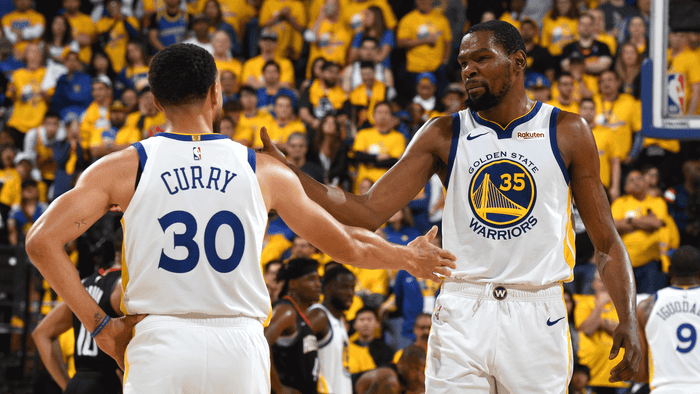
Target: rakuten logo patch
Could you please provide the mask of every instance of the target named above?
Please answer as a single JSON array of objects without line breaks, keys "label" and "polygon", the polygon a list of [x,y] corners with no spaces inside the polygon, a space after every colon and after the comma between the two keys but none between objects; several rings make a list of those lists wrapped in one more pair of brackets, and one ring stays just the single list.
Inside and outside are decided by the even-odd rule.
[{"label": "rakuten logo patch", "polygon": [[538,132],[517,132],[516,134],[516,138],[520,140],[543,139],[546,137],[544,133]]}]

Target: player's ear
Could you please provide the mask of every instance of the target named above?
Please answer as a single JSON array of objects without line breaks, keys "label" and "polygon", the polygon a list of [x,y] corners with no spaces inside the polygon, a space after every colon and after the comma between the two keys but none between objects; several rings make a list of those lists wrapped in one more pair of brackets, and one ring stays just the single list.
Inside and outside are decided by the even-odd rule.
[{"label": "player's ear", "polygon": [[153,102],[157,109],[162,113],[164,113],[163,107],[162,106],[156,98],[154,94],[153,97]]},{"label": "player's ear", "polygon": [[515,63],[516,69],[524,71],[526,69],[527,65],[527,56],[525,52],[521,50],[519,50],[513,54],[513,59]]}]

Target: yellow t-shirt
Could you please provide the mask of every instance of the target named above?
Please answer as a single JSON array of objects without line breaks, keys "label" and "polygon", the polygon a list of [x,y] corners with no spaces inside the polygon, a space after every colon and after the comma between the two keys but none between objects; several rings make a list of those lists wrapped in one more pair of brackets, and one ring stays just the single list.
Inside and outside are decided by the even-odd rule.
[{"label": "yellow t-shirt", "polygon": [[[364,17],[364,11],[372,6],[376,6],[381,9],[384,19],[385,25],[387,29],[394,30],[397,24],[397,20],[393,11],[387,0],[368,0],[364,1],[346,0],[340,2],[341,20],[348,28],[356,32],[362,29]],[[310,19],[312,24],[316,19]]]},{"label": "yellow t-shirt", "polygon": [[257,114],[249,119],[242,111],[239,122],[235,129],[234,138],[236,140],[246,140],[252,143],[259,134],[259,129],[264,126],[271,130],[272,125],[276,123],[274,117],[266,111],[258,110]]},{"label": "yellow t-shirt", "polygon": [[[687,107],[691,99],[692,91],[692,85],[696,83],[700,83],[700,57],[690,49],[686,47],[682,52],[675,56],[672,56],[670,48],[668,51],[668,61],[669,65],[667,70],[669,74],[682,74],[684,81],[684,92],[683,92],[685,100],[683,112],[685,114],[692,114],[697,113],[698,108],[692,109]],[[669,90],[674,87],[669,86]]]},{"label": "yellow t-shirt", "polygon": [[577,34],[578,20],[561,16],[554,21],[548,14],[543,19],[543,24],[541,38],[541,45],[549,50],[550,54],[553,56],[560,56],[564,47],[577,39]]},{"label": "yellow t-shirt", "polygon": [[611,183],[611,165],[610,161],[615,157],[619,157],[621,161],[624,157],[621,157],[617,147],[613,141],[613,131],[608,128],[597,125],[592,128],[592,132],[597,145],[600,163],[600,174],[601,182],[606,189],[610,187]]},{"label": "yellow t-shirt", "polygon": [[626,157],[631,149],[633,138],[633,133],[638,132],[641,128],[641,102],[635,99],[631,95],[625,94],[620,94],[614,102],[604,102],[601,95],[594,95],[593,100],[596,105],[596,123],[609,128],[614,131],[614,143],[619,146],[621,157]]},{"label": "yellow t-shirt", "polygon": [[[131,144],[140,141],[142,137],[141,131],[137,127],[126,125],[126,124],[118,131],[112,145],[118,145]],[[90,147],[97,147],[103,145],[105,141],[102,136],[102,133],[93,133],[92,138],[90,142]]]},{"label": "yellow t-shirt", "polygon": [[613,57],[615,55],[617,47],[617,43],[616,39],[612,36],[606,33],[600,33],[594,38],[597,40],[607,45]]},{"label": "yellow t-shirt", "polygon": [[[301,53],[303,43],[303,39],[301,33],[295,30],[290,23],[285,21],[276,23],[270,28],[277,33],[278,38],[277,42],[278,44],[275,55],[281,57],[290,57],[296,59]],[[306,14],[306,10],[301,1],[295,0],[265,0],[260,11],[260,26],[264,26],[267,22],[278,14],[282,9],[286,7],[290,9],[292,16],[300,25],[307,26]]]},{"label": "yellow t-shirt", "polygon": [[83,149],[87,149],[93,139],[93,134],[99,133],[110,125],[109,108],[107,107],[100,107],[96,102],[92,102],[84,113],[80,128],[81,130],[81,145]]},{"label": "yellow t-shirt", "polygon": [[433,72],[442,64],[445,54],[445,47],[451,45],[452,38],[450,25],[448,21],[439,11],[435,10],[428,14],[422,14],[418,10],[414,10],[402,18],[399,23],[397,33],[397,40],[408,39],[417,39],[426,37],[430,34],[440,32],[441,34],[435,45],[431,46],[426,44],[417,46],[407,51],[406,56],[406,70],[413,73],[428,72]]},{"label": "yellow t-shirt", "polygon": [[369,347],[364,347],[356,344],[354,340],[351,340],[348,347],[348,356],[349,360],[348,364],[349,370],[351,374],[359,373],[377,368],[377,367],[369,351]]},{"label": "yellow t-shirt", "polygon": [[286,238],[283,234],[271,234],[268,239],[267,244],[264,245],[261,256],[261,268],[263,268],[268,262],[279,259],[281,258],[285,251],[292,247],[293,243]]},{"label": "yellow t-shirt", "polygon": [[42,67],[34,71],[30,71],[24,68],[20,68],[12,73],[10,85],[15,87],[15,92],[12,114],[6,126],[15,128],[24,134],[29,130],[42,124],[44,116],[48,108],[47,103],[41,94],[41,85],[46,73],[46,68]]},{"label": "yellow t-shirt", "polygon": [[[602,330],[598,330],[590,337],[580,332],[579,339],[579,361],[590,368],[590,378],[589,385],[595,386],[612,387],[627,387],[629,386],[626,382],[609,383],[610,370],[622,360],[625,351],[620,351],[617,357],[613,360],[609,360],[609,356],[613,341],[612,336]],[[582,295],[576,294],[574,296],[575,308],[574,317],[576,329],[579,329],[580,325],[590,316],[595,307],[595,296],[591,295]],[[620,323],[615,309],[613,303],[609,302],[604,308],[601,316],[603,319],[616,323]]]},{"label": "yellow t-shirt", "polygon": [[656,145],[657,146],[673,153],[678,153],[680,150],[680,144],[679,140],[664,139],[648,138],[644,139],[643,147],[645,148],[652,145]]},{"label": "yellow t-shirt", "polygon": [[239,39],[244,36],[244,27],[249,20],[258,15],[258,10],[246,0],[220,0],[219,2],[224,20],[235,28],[237,35]]},{"label": "yellow t-shirt", "polygon": [[[260,55],[247,60],[243,65],[241,83],[246,84],[249,78],[252,77],[262,83],[263,81],[263,75],[262,71],[266,62]],[[294,69],[290,60],[284,57],[275,57],[274,61],[280,66],[280,82],[287,83],[294,85],[295,80],[294,77]]]},{"label": "yellow t-shirt", "polygon": [[333,23],[327,20],[321,22],[316,42],[311,45],[309,59],[306,74],[307,78],[311,78],[311,69],[314,62],[317,58],[322,58],[340,64],[342,68],[346,63],[346,55],[349,47],[352,41],[352,35],[351,31],[347,29],[343,23],[339,22]]},{"label": "yellow t-shirt", "polygon": [[[622,220],[628,218],[640,218],[647,215],[649,209],[658,218],[664,221],[665,225],[675,227],[675,223],[668,213],[666,202],[660,197],[654,197],[647,195],[642,202],[629,195],[624,195],[614,201],[611,207],[612,215],[615,220]],[[660,261],[660,244],[663,227],[651,233],[642,230],[638,230],[628,233],[622,235],[621,238],[627,249],[633,267],[640,267],[652,261]]]},{"label": "yellow t-shirt", "polygon": [[365,107],[367,112],[367,118],[370,124],[374,124],[374,120],[373,115],[376,104],[385,100],[387,88],[383,83],[376,80],[371,90],[367,89],[367,87],[364,83],[360,85],[351,92],[349,96],[350,104],[356,106]]},{"label": "yellow t-shirt", "polygon": [[74,329],[71,327],[69,330],[59,335],[58,340],[59,340],[59,344],[63,358],[63,360],[67,367],[67,375],[71,378],[75,375],[76,371],[74,354],[75,344]]},{"label": "yellow t-shirt", "polygon": [[562,104],[558,99],[553,99],[551,100],[546,103],[565,111],[571,112],[577,114],[578,114],[579,109],[579,105],[577,101],[573,100],[570,104],[566,105]]},{"label": "yellow t-shirt", "polygon": [[[21,179],[18,175],[7,182],[3,184],[0,190],[0,203],[10,206],[16,205],[21,203]],[[48,202],[47,197],[47,193],[48,189],[46,184],[42,181],[37,181],[37,187],[40,201],[45,203]]]},{"label": "yellow t-shirt", "polygon": [[[44,29],[49,29],[51,26],[46,26],[45,17],[40,13],[32,9],[30,9],[24,12],[14,11],[2,17],[1,23],[3,27],[24,29],[25,28],[34,28],[40,25],[44,25]],[[19,39],[19,37],[13,48],[22,54],[28,43],[40,43],[42,37],[38,37],[28,41]]]},{"label": "yellow t-shirt", "polygon": [[[374,126],[372,128],[360,130],[358,133],[351,152],[363,152],[371,154],[379,154],[386,153],[392,158],[400,158],[404,151],[406,146],[406,142],[404,136],[399,132],[392,130],[385,134],[381,134]],[[357,184],[366,178],[375,183],[388,169],[384,168],[377,168],[370,164],[361,163],[358,169]]]},{"label": "yellow t-shirt", "polygon": [[[306,134],[307,130],[303,122],[299,119],[295,119],[284,126],[280,126],[275,120],[267,126],[268,135],[273,143],[286,143],[289,136],[293,133],[297,132]],[[254,149],[261,149],[263,145],[259,134],[256,129],[253,134],[254,140],[252,147]]]},{"label": "yellow t-shirt", "polygon": [[141,115],[139,112],[135,112],[128,115],[125,126],[135,127],[141,131],[142,138],[147,138],[166,130],[167,126],[167,121],[163,113],[159,111],[156,115],[145,117],[142,129],[138,125]]},{"label": "yellow t-shirt", "polygon": [[309,88],[308,95],[309,93],[309,102],[314,109],[320,104],[322,99],[326,98],[330,103],[334,110],[338,110],[342,109],[348,97],[344,90],[338,85],[327,91],[322,87],[319,80],[317,78]]},{"label": "yellow t-shirt", "polygon": [[104,48],[105,52],[110,59],[115,72],[119,73],[126,64],[126,51],[130,36],[124,24],[127,23],[136,30],[139,31],[140,27],[138,20],[134,17],[128,17],[124,20],[118,22],[114,25],[115,19],[110,17],[103,17],[97,22],[96,29],[96,34],[101,34],[109,31],[110,40]]},{"label": "yellow t-shirt", "polygon": [[362,291],[367,291],[371,293],[376,293],[388,296],[390,288],[389,285],[389,274],[387,270],[383,269],[368,269],[360,268],[349,265],[344,266],[351,271],[355,275],[356,279],[355,293],[358,293]]},{"label": "yellow t-shirt", "polygon": [[[90,16],[83,13],[78,12],[75,16],[71,17],[65,14],[71,26],[73,36],[77,41],[77,36],[84,33],[94,38],[96,31],[96,27]],[[79,59],[85,64],[89,64],[92,57],[91,45],[88,45],[80,48]]]},{"label": "yellow t-shirt", "polygon": [[[597,77],[587,74],[582,75],[582,81],[585,86],[594,96],[599,93],[599,83]],[[581,92],[581,85],[578,81],[574,80],[574,87],[572,95],[572,99],[579,103],[582,97]],[[552,100],[556,100],[559,96],[558,82],[555,81],[552,86],[551,93]]]},{"label": "yellow t-shirt", "polygon": [[235,76],[237,81],[241,84],[241,75],[243,66],[241,62],[234,58],[227,60],[215,60],[216,65],[220,76],[223,71],[228,71],[232,72]]},{"label": "yellow t-shirt", "polygon": [[148,86],[149,85],[148,78],[149,65],[144,66],[133,67],[125,66],[125,75],[127,79],[132,81],[136,90],[139,91]]}]

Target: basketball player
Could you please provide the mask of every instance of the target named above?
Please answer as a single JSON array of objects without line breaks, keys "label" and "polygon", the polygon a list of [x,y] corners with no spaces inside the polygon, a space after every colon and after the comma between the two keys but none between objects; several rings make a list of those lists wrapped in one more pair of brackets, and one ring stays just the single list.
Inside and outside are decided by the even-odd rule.
[{"label": "basketball player", "polygon": [[[458,59],[468,96],[469,110],[429,120],[412,140],[402,158],[367,193],[357,196],[314,182],[292,166],[309,196],[342,222],[375,230],[418,194],[433,174],[438,173],[447,189],[443,221],[443,246],[458,256],[458,267],[445,282],[434,312],[426,372],[426,386],[428,393],[465,392],[565,393],[572,372],[566,309],[562,297],[561,282],[572,281],[574,233],[571,215],[571,199],[573,194],[595,249],[598,268],[620,316],[610,356],[616,358],[621,347],[626,351],[611,372],[610,381],[630,380],[641,360],[635,306],[635,289],[629,258],[614,226],[608,201],[599,178],[599,165],[594,137],[581,117],[529,99],[524,88],[526,57],[523,41],[516,28],[506,22],[492,21],[473,26],[462,39]],[[285,158],[264,138],[266,150],[279,160]]]},{"label": "basketball player", "polygon": [[698,344],[698,330],[700,330],[700,250],[691,246],[682,246],[676,250],[672,256],[670,265],[671,283],[669,287],[659,290],[656,294],[641,302],[638,308],[639,322],[642,334],[642,346],[645,356],[649,358],[648,363],[643,363],[639,374],[634,379],[640,382],[649,382],[653,394],[671,393],[676,394],[686,394],[697,393],[700,386],[700,348]]},{"label": "basketball player", "polygon": [[[32,333],[32,337],[37,345],[42,361],[53,378],[65,393],[74,394],[88,394],[95,393],[114,394],[123,392],[120,379],[117,374],[118,369],[117,362],[99,348],[84,326],[73,314],[67,304],[62,303],[47,315],[39,324]],[[103,272],[99,271],[81,281],[87,291],[104,311],[112,318],[118,317],[123,315],[119,308],[121,297],[121,269],[116,268]],[[74,349],[76,373],[71,379],[60,365],[60,356],[55,355],[51,344],[52,340],[72,327],[74,331],[75,342]]]},{"label": "basketball player", "polygon": [[[270,392],[269,351],[263,333],[263,323],[272,309],[260,267],[261,248],[268,212],[274,209],[294,231],[339,262],[370,268],[407,269],[419,276],[437,280],[436,274],[448,275],[455,256],[428,244],[434,232],[406,247],[393,246],[367,230],[343,227],[305,195],[294,173],[273,159],[255,153],[223,136],[211,134],[213,123],[222,111],[222,93],[214,60],[208,52],[192,45],[177,44],[160,51],[150,63],[149,80],[155,103],[171,124],[169,131],[102,158],[83,173],[75,188],[57,199],[35,224],[27,238],[27,253],[46,279],[71,308],[103,350],[124,367],[124,391],[149,393],[189,391],[192,386],[206,393],[233,392],[257,393]],[[124,249],[122,310],[129,316],[111,320],[81,285],[77,272],[62,247],[80,235],[115,204],[123,211]]]},{"label": "basketball player", "polygon": [[348,354],[349,338],[345,326],[343,313],[351,307],[353,300],[356,279],[353,273],[341,265],[335,265],[326,270],[322,282],[323,302],[312,305],[309,309],[308,315],[318,339],[320,368],[319,387],[319,392],[334,394],[352,394],[352,381],[348,363]]}]

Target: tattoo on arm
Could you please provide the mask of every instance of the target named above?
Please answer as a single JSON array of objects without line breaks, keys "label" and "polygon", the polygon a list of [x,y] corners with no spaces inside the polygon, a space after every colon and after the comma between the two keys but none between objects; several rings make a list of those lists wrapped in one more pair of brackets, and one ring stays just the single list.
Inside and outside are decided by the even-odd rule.
[{"label": "tattoo on arm", "polygon": [[86,225],[85,221],[83,220],[79,221],[81,222],[75,222],[75,223],[79,229],[81,226],[82,225]]},{"label": "tattoo on arm", "polygon": [[94,321],[95,325],[99,325],[102,322],[103,318],[102,314],[98,312],[97,311],[94,315]]}]

